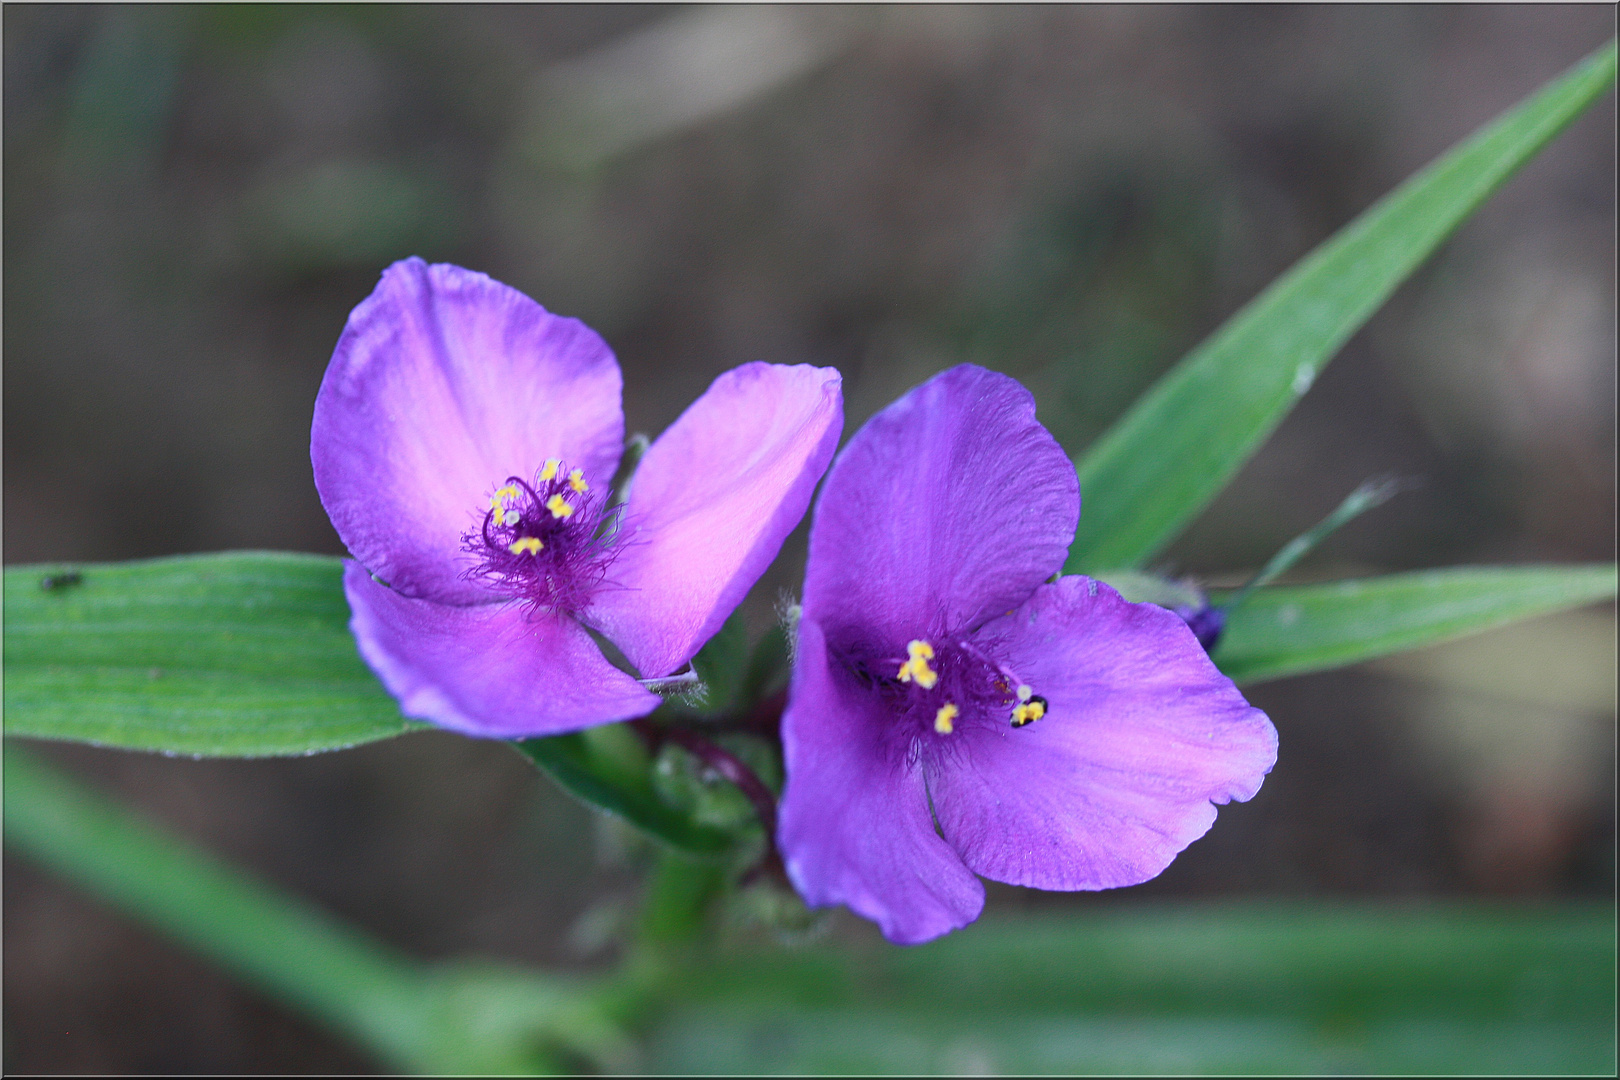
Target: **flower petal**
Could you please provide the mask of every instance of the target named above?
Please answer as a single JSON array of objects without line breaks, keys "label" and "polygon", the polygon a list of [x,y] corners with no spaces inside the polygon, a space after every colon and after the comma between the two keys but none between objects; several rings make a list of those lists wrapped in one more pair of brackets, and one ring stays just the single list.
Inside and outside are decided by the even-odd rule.
[{"label": "flower petal", "polygon": [[644,677],[664,676],[684,665],[717,630],[777,554],[784,539],[804,516],[814,489],[836,447],[842,426],[841,379],[836,369],[751,363],[722,374],[652,445],[637,470],[619,537],[620,553],[586,618],[619,646]]},{"label": "flower petal", "polygon": [[1048,702],[1047,716],[1024,728],[961,729],[962,742],[930,764],[930,781],[942,832],[970,868],[995,880],[1045,889],[1102,889],[1134,884],[1153,878],[1215,821],[1214,804],[1252,798],[1276,760],[1277,734],[1265,714],[1247,704],[1232,682],[1217,670],[1182,619],[1157,605],[1127,603],[1108,585],[1075,575],[1043,587],[1019,610],[983,628],[980,640],[992,642],[1014,672]]},{"label": "flower petal", "polygon": [[351,625],[362,656],[400,704],[403,714],[470,735],[503,738],[549,735],[643,715],[656,708],[661,699],[609,663],[584,629],[570,619],[530,612],[518,603],[457,606],[406,597],[373,581],[361,565],[351,560],[345,564],[344,586],[353,614]]},{"label": "flower petal", "polygon": [[521,293],[476,272],[413,258],[390,266],[375,291],[353,311],[329,365],[315,404],[311,449],[316,485],[333,523],[352,555],[404,595],[455,603],[489,600],[487,588],[459,576],[469,565],[460,545],[461,535],[478,521],[491,491],[510,474],[530,478],[549,457],[565,458],[593,483],[609,483],[623,447],[622,380],[613,353],[598,335],[576,320],[555,316]]},{"label": "flower petal", "polygon": [[879,737],[893,718],[858,685],[847,685],[830,664],[821,628],[803,618],[791,698],[782,725],[787,782],[780,808],[779,844],[790,878],[807,903],[815,907],[841,903],[878,924],[887,939],[904,945],[926,941],[972,922],[983,908],[984,887],[934,831],[921,772],[914,763],[893,760]]},{"label": "flower petal", "polygon": [[962,365],[935,376],[874,416],[850,441],[829,472],[813,518],[803,605],[805,614],[829,628],[860,625],[898,643],[932,632],[967,630],[1018,605],[1062,565],[1079,516],[1079,494],[1075,468],[1049,433],[1036,421],[1033,397],[1016,380],[970,365]]}]

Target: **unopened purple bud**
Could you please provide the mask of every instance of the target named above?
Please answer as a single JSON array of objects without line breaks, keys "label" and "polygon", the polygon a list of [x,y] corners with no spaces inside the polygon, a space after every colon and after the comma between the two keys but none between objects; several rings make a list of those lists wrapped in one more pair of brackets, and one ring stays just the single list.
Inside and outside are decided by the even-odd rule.
[{"label": "unopened purple bud", "polygon": [[1224,609],[1207,604],[1197,609],[1179,608],[1176,613],[1182,617],[1206,652],[1211,652],[1218,644],[1224,629],[1226,619]]}]

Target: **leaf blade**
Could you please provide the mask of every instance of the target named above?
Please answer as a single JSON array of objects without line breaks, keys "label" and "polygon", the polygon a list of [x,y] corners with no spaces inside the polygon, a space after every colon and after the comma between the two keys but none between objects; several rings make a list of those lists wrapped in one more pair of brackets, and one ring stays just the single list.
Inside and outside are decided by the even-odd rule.
[{"label": "leaf blade", "polygon": [[[348,627],[349,611],[341,587],[342,562],[338,558],[270,552],[233,552],[107,564],[7,567],[4,576],[5,734],[175,754],[242,757],[294,755],[349,747],[427,727],[404,717],[359,656]],[[42,590],[41,581],[68,571],[79,580]]]},{"label": "leaf blade", "polygon": [[1251,593],[1247,600],[1229,613],[1225,631],[1211,656],[1222,670],[1240,684],[1338,667],[1484,630],[1516,620],[1611,598],[1616,594],[1616,566],[1611,564],[1573,567],[1460,567],[1314,585],[1264,588]]},{"label": "leaf blade", "polygon": [[1615,77],[1615,45],[1613,41],[1419,172],[1320,245],[1229,320],[1162,378],[1077,461],[1086,506],[1064,572],[1138,567],[1164,547],[1216,495],[1295,404],[1342,345],[1479,204],[1600,95]]}]

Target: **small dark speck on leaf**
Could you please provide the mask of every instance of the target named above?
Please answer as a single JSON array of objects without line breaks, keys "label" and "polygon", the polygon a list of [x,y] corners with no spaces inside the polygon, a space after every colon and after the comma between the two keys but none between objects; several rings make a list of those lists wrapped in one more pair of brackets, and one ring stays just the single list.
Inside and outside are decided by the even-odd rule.
[{"label": "small dark speck on leaf", "polygon": [[82,574],[74,571],[44,576],[41,580],[40,588],[45,591],[49,591],[64,588],[82,583],[83,579]]}]

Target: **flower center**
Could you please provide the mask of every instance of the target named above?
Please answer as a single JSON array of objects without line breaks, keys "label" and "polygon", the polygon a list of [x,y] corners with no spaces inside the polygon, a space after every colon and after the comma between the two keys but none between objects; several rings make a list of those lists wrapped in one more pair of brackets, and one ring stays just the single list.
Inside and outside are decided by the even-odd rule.
[{"label": "flower center", "polygon": [[907,643],[905,656],[869,653],[859,648],[844,657],[846,665],[858,678],[886,700],[902,719],[896,731],[908,736],[932,734],[941,737],[953,735],[965,726],[1022,728],[1047,715],[1049,703],[994,655],[996,643],[961,637],[938,636],[931,640],[918,638]]},{"label": "flower center", "polygon": [[481,525],[462,536],[462,547],[478,561],[465,576],[486,582],[494,591],[544,607],[572,614],[582,611],[604,576],[613,553],[602,528],[613,516],[600,495],[595,494],[579,469],[569,469],[561,459],[547,460],[531,483],[512,475],[490,495]]}]

